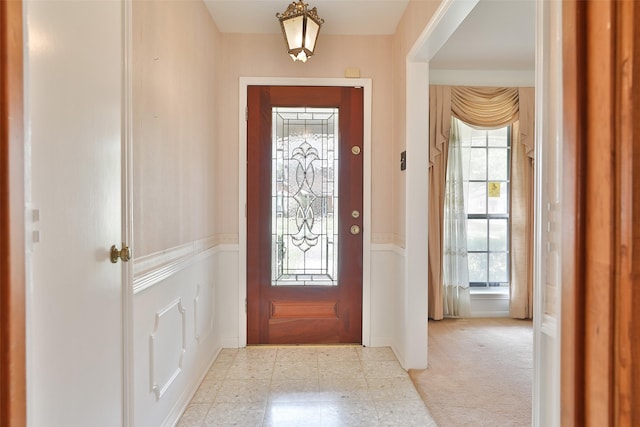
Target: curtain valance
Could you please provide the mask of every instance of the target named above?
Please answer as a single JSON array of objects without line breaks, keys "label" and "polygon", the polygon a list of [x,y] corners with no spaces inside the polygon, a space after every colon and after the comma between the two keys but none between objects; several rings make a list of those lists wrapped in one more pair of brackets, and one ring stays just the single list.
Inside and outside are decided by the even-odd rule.
[{"label": "curtain valance", "polygon": [[456,86],[451,88],[451,107],[453,115],[463,121],[471,125],[486,128],[498,128],[503,127],[518,120],[519,105],[518,100],[518,88],[494,88]]},{"label": "curtain valance", "polygon": [[526,147],[527,157],[534,158],[533,120],[534,114],[534,89],[530,87],[513,88],[495,87],[476,87],[431,85],[430,93],[430,167],[435,163],[435,159],[442,154],[443,146],[449,139],[449,132],[451,115],[471,125],[486,128],[499,128],[519,121],[520,143]]}]

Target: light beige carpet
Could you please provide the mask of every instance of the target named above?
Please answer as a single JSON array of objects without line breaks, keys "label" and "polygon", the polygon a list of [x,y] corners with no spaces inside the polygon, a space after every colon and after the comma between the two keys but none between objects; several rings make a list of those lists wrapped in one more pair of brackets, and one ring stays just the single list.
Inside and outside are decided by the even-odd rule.
[{"label": "light beige carpet", "polygon": [[429,357],[428,370],[410,370],[410,375],[433,417],[440,427],[474,426],[531,426],[531,399],[533,356],[532,321],[501,318],[497,319],[447,319],[439,321],[429,321]]}]

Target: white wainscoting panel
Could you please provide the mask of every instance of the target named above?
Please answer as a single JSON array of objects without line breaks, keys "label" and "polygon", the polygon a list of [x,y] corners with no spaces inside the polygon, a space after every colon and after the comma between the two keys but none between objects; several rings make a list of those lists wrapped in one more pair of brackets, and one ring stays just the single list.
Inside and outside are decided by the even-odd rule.
[{"label": "white wainscoting panel", "polygon": [[404,274],[403,266],[404,260],[404,249],[392,244],[372,244],[371,249],[371,347],[387,346],[396,347],[398,338],[397,329],[401,322],[398,301],[399,297],[398,292],[403,286]]},{"label": "white wainscoting panel", "polygon": [[218,239],[215,235],[199,240],[133,259],[134,269],[134,277],[133,290],[135,294],[157,284],[195,263],[211,256],[215,249],[215,246]]},{"label": "white wainscoting panel", "polygon": [[184,355],[186,351],[186,338],[185,311],[180,298],[171,303],[160,311],[156,313],[154,329],[150,337],[150,345],[149,356],[151,389],[154,393],[157,401],[161,398],[177,377],[182,370]]},{"label": "white wainscoting panel", "polygon": [[211,278],[208,283],[197,283],[196,296],[193,301],[194,329],[194,338],[199,343],[202,336],[210,333],[214,324],[215,303],[214,282],[214,278]]},{"label": "white wainscoting panel", "polygon": [[215,298],[216,304],[215,310],[216,316],[214,321],[221,332],[221,344],[223,348],[236,348],[246,345],[240,340],[241,316],[246,316],[246,308],[244,304],[246,293],[246,288],[239,283],[238,268],[239,246],[235,243],[216,246],[215,262],[216,280]]},{"label": "white wainscoting panel", "polygon": [[[221,349],[221,327],[212,319],[216,318],[214,297],[216,290],[216,247],[203,251],[197,251],[191,255],[198,259],[184,260],[183,268],[177,269],[161,280],[135,294],[133,305],[133,328],[134,426],[139,427],[172,426],[176,424],[198,387],[209,367]],[[159,264],[159,270],[164,266]],[[146,271],[154,273],[152,269]]]}]

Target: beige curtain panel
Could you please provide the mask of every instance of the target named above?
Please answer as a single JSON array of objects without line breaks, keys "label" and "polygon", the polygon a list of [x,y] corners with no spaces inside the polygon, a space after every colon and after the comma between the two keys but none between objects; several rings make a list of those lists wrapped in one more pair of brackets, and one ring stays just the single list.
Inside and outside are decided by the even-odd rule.
[{"label": "beige curtain panel", "polygon": [[511,244],[510,315],[517,318],[531,318],[533,313],[533,177],[534,137],[534,88],[507,88],[434,86],[430,87],[430,115],[429,214],[429,253],[428,257],[429,303],[429,317],[436,320],[443,319],[442,262],[444,202],[445,182],[451,115],[473,126],[493,129],[512,124],[511,177]]},{"label": "beige curtain panel", "polygon": [[519,120],[515,122],[512,129],[511,154],[511,197],[510,201],[511,245],[510,253],[511,265],[510,296],[510,316],[516,318],[533,318],[533,266],[534,184],[534,88],[519,88]]},{"label": "beige curtain panel", "polygon": [[428,244],[429,248],[428,259],[428,314],[430,318],[438,320],[442,319],[444,310],[442,268],[444,213],[444,201],[447,163],[451,121],[451,91],[449,86],[430,86],[430,134],[429,139],[430,143],[429,150],[430,155],[429,178],[429,204],[428,211],[429,225]]}]

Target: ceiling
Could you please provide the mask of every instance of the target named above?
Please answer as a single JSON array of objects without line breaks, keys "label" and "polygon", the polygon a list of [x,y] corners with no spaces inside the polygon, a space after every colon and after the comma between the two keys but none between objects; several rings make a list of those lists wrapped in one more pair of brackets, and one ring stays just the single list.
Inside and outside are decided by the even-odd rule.
[{"label": "ceiling", "polygon": [[[312,7],[317,7],[319,17],[325,20],[321,34],[359,35],[385,35],[394,34],[397,25],[407,5],[410,0],[304,0]],[[285,11],[291,0],[204,0],[219,30],[224,33],[257,33],[261,34],[280,33],[280,25],[275,15]]]},{"label": "ceiling", "polygon": [[[535,61],[535,0],[481,0],[430,62],[431,69],[482,70],[533,70]],[[394,33],[409,0],[304,0],[312,7],[317,7],[319,16],[325,20],[320,37],[324,34],[355,35],[388,35]],[[224,33],[275,34],[280,33],[280,27],[275,14],[283,12],[292,0],[204,0],[219,30]],[[436,0],[416,0],[421,1],[440,1]]]},{"label": "ceiling", "polygon": [[433,69],[466,70],[533,70],[535,66],[535,0],[481,0],[443,46],[430,61],[429,65]]}]

